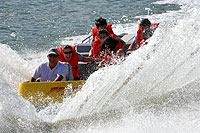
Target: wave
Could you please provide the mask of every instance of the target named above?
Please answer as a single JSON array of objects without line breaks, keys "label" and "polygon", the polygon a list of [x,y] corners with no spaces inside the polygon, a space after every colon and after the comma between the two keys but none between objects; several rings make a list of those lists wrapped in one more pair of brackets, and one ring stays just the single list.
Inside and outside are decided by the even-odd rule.
[{"label": "wave", "polygon": [[[200,48],[198,44],[199,36],[199,9],[194,6],[182,5],[182,10],[170,12],[159,15],[155,15],[149,16],[150,20],[160,22],[160,26],[156,31],[154,35],[149,42],[149,44],[132,53],[120,66],[111,66],[98,71],[91,75],[82,89],[82,91],[74,98],[70,99],[66,99],[66,101],[61,108],[61,110],[53,121],[60,121],[70,119],[78,119],[84,117],[91,116],[95,114],[109,112],[107,111],[122,109],[122,111],[127,112],[124,110],[132,110],[146,107],[146,109],[142,111],[151,111],[148,109],[148,104],[154,104],[156,100],[161,99],[160,104],[156,104],[161,108],[165,105],[165,100],[169,102],[174,100],[175,104],[174,106],[181,106],[181,104],[188,105],[187,97],[191,97],[190,104],[193,100],[199,102],[199,99],[195,95],[196,90],[192,87],[198,88],[198,84],[193,83],[185,88],[192,90],[189,92],[180,92],[175,95],[176,89],[192,81],[199,79],[200,63],[198,60],[200,56],[199,51]],[[176,103],[176,96],[180,94],[180,100],[183,96],[183,103]],[[183,0],[180,4],[184,4]],[[148,101],[152,101],[152,103],[148,103]],[[187,93],[192,94],[187,96]],[[195,5],[196,2],[192,3]]]},{"label": "wave", "polygon": [[[49,115],[44,112],[36,113],[33,106],[23,100],[12,91],[21,80],[27,79],[32,71],[34,66],[44,60],[44,53],[38,55],[25,53],[22,58],[16,52],[5,45],[0,45],[4,57],[9,56],[10,60],[3,58],[0,59],[2,67],[0,67],[0,80],[2,83],[0,87],[2,91],[0,94],[1,100],[0,105],[0,116],[5,122],[1,121],[3,126],[8,124],[8,127],[17,128],[14,130],[21,131],[20,124],[24,125],[28,125],[29,131],[36,130],[41,131],[51,129],[56,132],[58,128],[60,132],[67,130],[72,131],[77,130],[85,132],[90,131],[111,131],[124,131],[126,128],[129,132],[133,131],[138,132],[153,131],[155,130],[159,132],[166,131],[175,131],[180,129],[184,131],[183,125],[187,127],[187,123],[191,123],[187,131],[193,131],[192,128],[199,130],[198,126],[195,127],[195,123],[199,123],[198,115],[199,111],[199,80],[200,64],[199,60],[200,56],[200,47],[198,42],[200,34],[199,29],[200,11],[198,2],[194,1],[180,0],[168,0],[156,2],[156,4],[172,3],[182,5],[181,10],[139,17],[147,17],[153,22],[160,22],[159,27],[147,45],[135,51],[123,62],[119,65],[111,66],[100,69],[91,75],[82,89],[75,97],[66,99],[63,104],[56,109],[56,114],[50,122],[45,120]],[[125,24],[114,25],[114,31],[119,32],[125,32],[132,33],[137,30],[137,23]],[[40,129],[34,124],[27,124],[28,122],[41,123],[41,119],[46,122]],[[29,59],[31,56],[42,57],[38,59]],[[180,124],[176,125],[179,120],[184,125]],[[37,117],[42,115],[43,118],[39,119]],[[106,124],[110,125],[103,129]],[[181,119],[182,116],[186,116],[185,118]],[[117,122],[118,130],[115,125]],[[6,100],[9,95],[9,101]],[[24,64],[19,68],[20,64]],[[135,123],[134,127],[131,123]],[[162,121],[159,123],[160,118]]]}]

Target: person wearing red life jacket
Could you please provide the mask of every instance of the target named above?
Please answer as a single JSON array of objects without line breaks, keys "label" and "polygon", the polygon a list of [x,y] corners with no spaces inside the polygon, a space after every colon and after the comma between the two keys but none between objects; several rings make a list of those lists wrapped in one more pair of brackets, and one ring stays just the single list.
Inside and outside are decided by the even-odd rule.
[{"label": "person wearing red life jacket", "polygon": [[76,51],[76,46],[73,46],[67,45],[63,47],[59,47],[57,48],[59,55],[58,61],[59,60],[61,62],[68,62],[72,67],[72,71],[74,78],[74,80],[80,80],[80,74],[78,66],[78,61],[87,62],[93,62],[94,60],[94,58],[88,57],[84,57],[78,53]]},{"label": "person wearing red life jacket", "polygon": [[106,19],[105,19],[101,17],[95,20],[96,21],[95,24],[97,26],[91,29],[92,31],[93,38],[94,40],[96,35],[97,36],[98,31],[102,29],[106,29],[107,30],[109,34],[113,34],[114,36],[112,37],[115,37],[116,36],[113,31],[112,28],[112,24],[107,24],[107,23]]},{"label": "person wearing red life jacket", "polygon": [[105,39],[109,36],[109,34],[107,30],[103,29],[101,29],[98,33],[96,37],[94,38],[96,38],[94,42],[93,43],[93,50],[91,51],[93,51],[92,55],[93,57],[97,57],[101,52],[100,47],[101,44],[104,40]]},{"label": "person wearing red life jacket", "polygon": [[136,49],[140,47],[144,44],[144,45],[148,43],[146,42],[145,41],[152,36],[157,27],[158,27],[159,23],[152,23],[147,19],[143,19],[139,25],[138,28],[137,35],[135,39],[131,44],[128,49],[128,51],[136,50]]},{"label": "person wearing red life jacket", "polygon": [[[101,52],[100,48],[101,44],[106,38],[110,36],[114,38],[113,34],[109,34],[107,30],[103,29],[101,29],[98,33],[95,40],[93,44],[93,51],[92,56],[96,58],[98,58],[98,56]],[[117,40],[121,42],[122,46],[122,48],[124,48],[126,44],[124,41],[119,38],[116,38]],[[121,51],[122,53],[124,52],[122,51]]]},{"label": "person wearing red life jacket", "polygon": [[[59,56],[58,51],[56,48],[51,48],[48,52],[47,57],[49,61],[44,63],[43,63],[37,67],[35,71],[30,80],[30,82],[36,82],[41,81],[41,82],[58,81],[72,81],[74,79],[72,73],[72,69],[70,65],[69,64],[65,64],[58,61]],[[40,78],[40,80],[37,79]]]},{"label": "person wearing red life jacket", "polygon": [[[124,53],[125,49],[124,51],[125,46],[122,42],[117,39],[110,36],[106,38],[102,43],[100,47],[102,52],[105,53],[102,56],[102,61],[100,62],[98,67],[100,68],[104,63],[109,64],[116,64],[114,60],[112,59],[115,59],[117,55],[125,55],[125,51]],[[114,55],[116,56],[113,56]]]},{"label": "person wearing red life jacket", "polygon": [[109,35],[110,35],[115,38],[116,36],[113,31],[112,28],[112,24],[107,24],[107,23],[106,19],[105,19],[101,17],[97,19],[96,18],[95,23],[96,27],[92,28],[91,27],[93,38],[93,40],[91,42],[91,47],[92,47],[89,53],[89,56],[92,56],[93,48],[93,43],[97,38],[96,39],[98,32],[102,29],[104,29],[108,31]]}]

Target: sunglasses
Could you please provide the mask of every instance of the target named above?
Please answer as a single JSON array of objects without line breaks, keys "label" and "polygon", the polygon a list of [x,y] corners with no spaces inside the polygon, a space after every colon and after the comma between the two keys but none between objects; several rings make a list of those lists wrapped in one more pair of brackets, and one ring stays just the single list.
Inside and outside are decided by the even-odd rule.
[{"label": "sunglasses", "polygon": [[51,55],[48,55],[48,57],[58,57],[58,55],[53,54],[49,54]]},{"label": "sunglasses", "polygon": [[72,51],[68,51],[70,52],[62,52],[65,54],[72,54]]}]

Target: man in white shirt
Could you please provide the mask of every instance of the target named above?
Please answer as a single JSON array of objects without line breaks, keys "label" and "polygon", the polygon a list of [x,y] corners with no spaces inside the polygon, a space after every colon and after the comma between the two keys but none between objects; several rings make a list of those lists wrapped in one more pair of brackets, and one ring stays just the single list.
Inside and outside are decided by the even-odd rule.
[{"label": "man in white shirt", "polygon": [[37,78],[41,77],[41,82],[52,81],[64,81],[73,80],[72,68],[70,64],[65,64],[58,61],[59,56],[58,51],[59,50],[53,48],[48,51],[47,59],[48,57],[49,62],[46,62],[42,64],[38,67],[36,69],[30,81],[31,82],[35,82]]}]

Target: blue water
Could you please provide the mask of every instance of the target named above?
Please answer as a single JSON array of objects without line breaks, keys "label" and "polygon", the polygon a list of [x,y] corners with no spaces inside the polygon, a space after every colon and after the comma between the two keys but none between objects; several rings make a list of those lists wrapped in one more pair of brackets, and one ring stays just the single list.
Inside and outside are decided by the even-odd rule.
[{"label": "blue water", "polygon": [[13,49],[18,51],[23,50],[32,49],[35,51],[39,51],[44,50],[57,45],[66,37],[76,36],[81,35],[87,35],[90,31],[91,27],[95,26],[94,21],[99,17],[103,17],[107,19],[108,23],[117,24],[134,23],[140,18],[135,18],[136,16],[147,15],[148,11],[144,8],[150,8],[152,14],[158,14],[163,13],[167,11],[174,10],[178,10],[180,6],[172,4],[165,4],[161,5],[153,4],[156,0],[127,0],[123,1],[117,0],[105,0],[101,1],[83,0],[1,0],[0,3],[0,43],[9,45]]},{"label": "blue water", "polygon": [[[200,66],[200,47],[199,43],[200,29],[200,5],[199,1],[191,0],[166,0],[162,1],[146,0],[141,1],[137,0],[133,1],[129,0],[123,1],[111,0],[107,1],[75,0],[71,1],[61,0],[0,0],[0,51],[1,55],[0,62],[0,132],[51,132],[60,133],[67,132],[100,133],[115,132],[120,133],[124,132],[149,133],[200,132]],[[113,24],[113,30],[118,34],[125,32],[129,34],[135,34],[138,27],[138,20],[142,18],[148,18],[153,22],[159,22],[160,24],[146,46],[142,47],[131,54],[119,65],[115,65],[101,69],[95,72],[87,79],[86,83],[80,91],[72,98],[66,98],[62,104],[57,104],[49,105],[38,113],[34,106],[17,94],[18,83],[28,80],[36,67],[43,62],[47,61],[46,52],[51,47],[56,47],[63,43],[68,43],[71,38],[76,44],[76,39],[83,38],[90,33],[90,28],[94,26],[94,20],[101,16],[107,18],[108,22]]]}]

